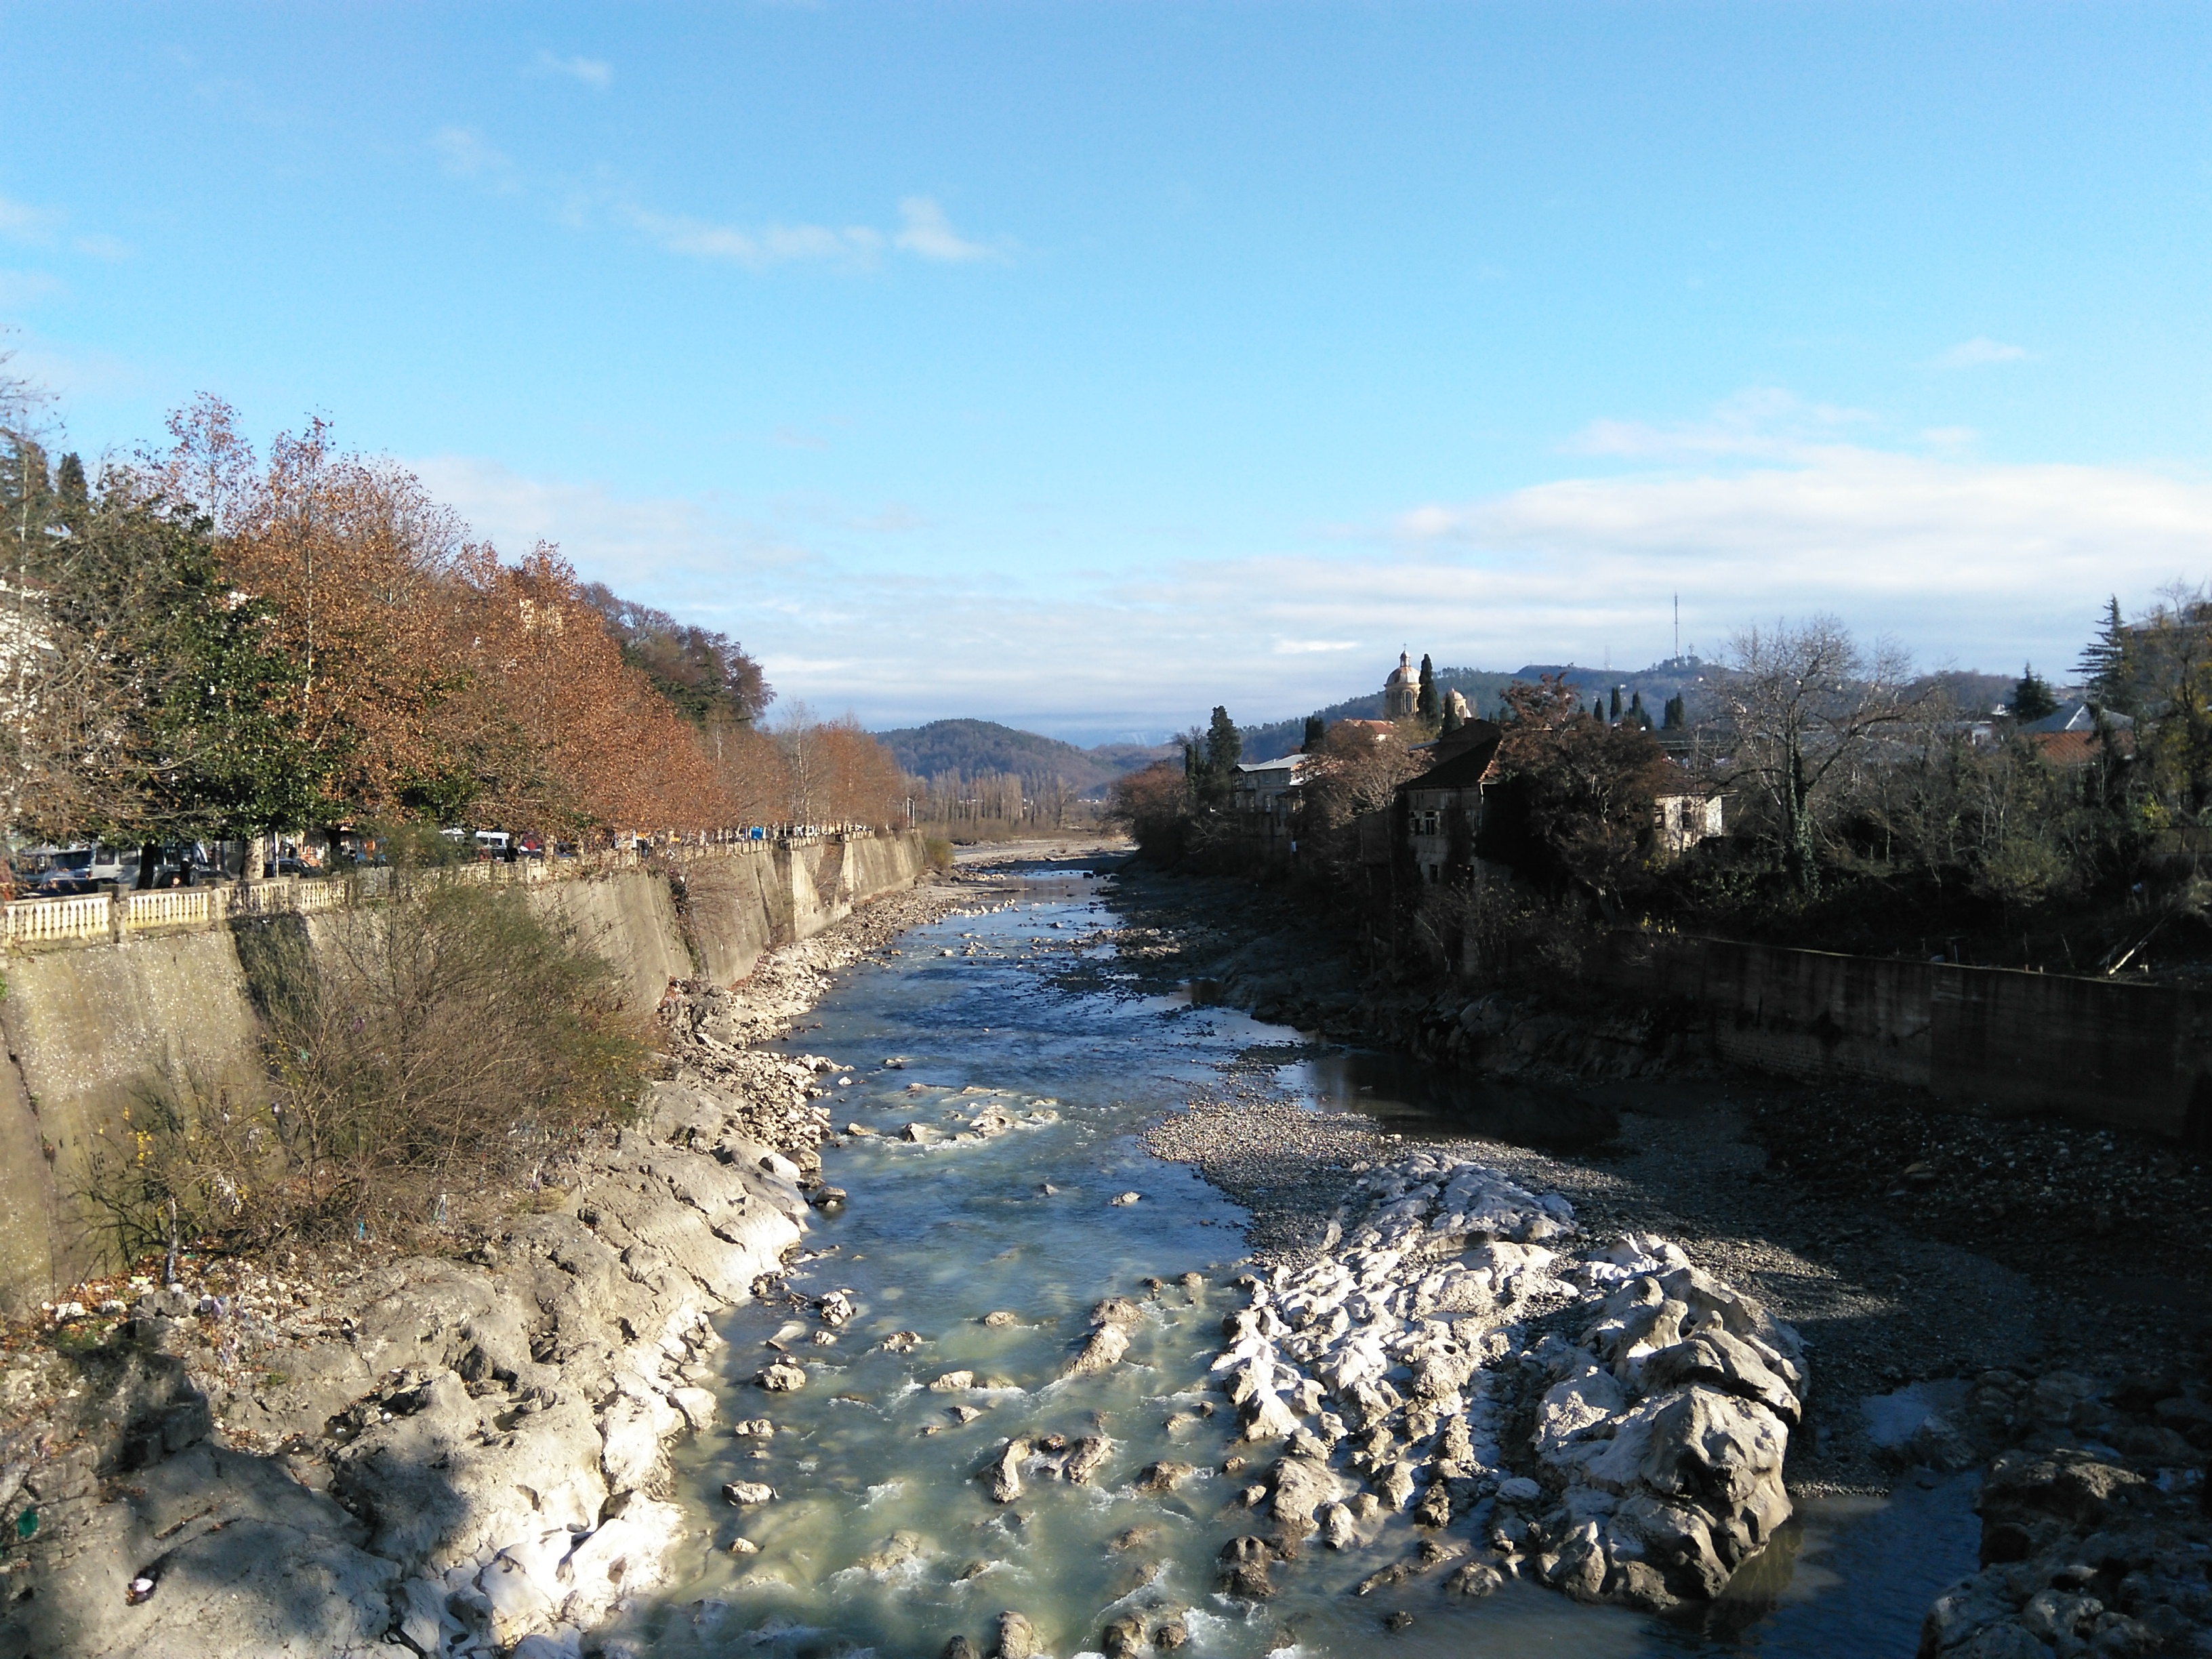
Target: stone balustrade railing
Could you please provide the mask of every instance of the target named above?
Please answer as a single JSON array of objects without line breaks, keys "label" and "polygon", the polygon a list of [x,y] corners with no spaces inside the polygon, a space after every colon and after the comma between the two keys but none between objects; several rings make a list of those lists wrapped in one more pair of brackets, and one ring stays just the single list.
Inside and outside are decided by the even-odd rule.
[{"label": "stone balustrade railing", "polygon": [[[192,887],[18,900],[6,903],[0,940],[18,947],[115,941],[139,933],[210,930],[238,918],[324,912],[380,898],[391,889],[392,870],[372,866],[329,876],[295,876]],[[551,859],[492,860],[457,864],[434,872],[439,879],[526,886],[638,867],[653,860],[684,860],[706,856],[759,856],[780,847],[866,839],[884,832],[859,828],[802,826],[757,836],[737,830],[686,839],[648,849],[612,848]]]}]

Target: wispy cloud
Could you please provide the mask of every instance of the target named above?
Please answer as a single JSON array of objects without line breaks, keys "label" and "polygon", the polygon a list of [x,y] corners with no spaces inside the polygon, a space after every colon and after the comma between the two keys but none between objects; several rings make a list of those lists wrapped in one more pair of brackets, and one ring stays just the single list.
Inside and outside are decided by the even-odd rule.
[{"label": "wispy cloud", "polygon": [[1784,388],[1753,387],[1734,393],[1701,420],[1655,425],[1636,421],[1601,419],[1590,422],[1564,446],[1568,453],[1650,460],[1711,459],[1726,457],[1776,459],[1801,456],[1840,439],[1847,431],[1873,421],[1869,411],[1807,401]]},{"label": "wispy cloud", "polygon": [[751,228],[712,222],[683,216],[665,215],[632,204],[617,210],[622,220],[671,252],[688,257],[732,263],[756,271],[792,262],[866,264],[880,252],[885,240],[880,233],[865,225],[836,228],[819,225],[770,223]]},{"label": "wispy cloud", "polygon": [[548,50],[541,49],[527,66],[526,73],[538,76],[556,76],[572,79],[595,90],[605,90],[612,79],[612,66],[605,61],[579,56],[560,57]]},{"label": "wispy cloud", "polygon": [[430,148],[438,157],[441,169],[450,177],[471,181],[500,191],[511,191],[520,187],[514,161],[471,128],[451,125],[438,131],[430,140]]},{"label": "wispy cloud", "polygon": [[103,260],[118,261],[132,257],[136,250],[122,239],[103,233],[86,233],[66,237],[63,234],[70,216],[62,210],[43,207],[0,197],[0,237],[20,245],[43,249],[58,249],[65,246],[75,252]]},{"label": "wispy cloud", "polygon": [[1664,448],[1655,465],[1603,477],[1583,472],[1501,493],[1413,504],[1353,538],[1312,534],[1257,556],[1174,560],[1171,544],[1136,538],[1111,565],[970,561],[960,550],[992,544],[974,523],[923,523],[898,538],[871,534],[875,514],[818,500],[626,499],[596,485],[528,478],[492,464],[450,457],[423,467],[426,480],[505,547],[555,539],[586,573],[639,599],[732,632],[763,656],[781,693],[887,725],[968,714],[1065,730],[1179,729],[1222,702],[1240,720],[1279,719],[1378,686],[1403,642],[1445,663],[1511,669],[1528,661],[1648,662],[1669,647],[1672,596],[1680,595],[1685,641],[1710,655],[1744,623],[1830,609],[1864,635],[1893,634],[1923,659],[1989,667],[2073,660],[2108,592],[2132,609],[2177,575],[2204,576],[2212,541],[2212,481],[2138,468],[1989,464],[1942,447],[1884,448],[1836,437],[1858,421],[1803,416],[1819,441],[1779,456],[1724,449],[1703,464]]},{"label": "wispy cloud", "polygon": [[957,263],[1002,257],[999,250],[964,238],[953,230],[940,204],[930,197],[911,196],[900,202],[902,228],[892,239],[896,246],[926,259]]},{"label": "wispy cloud", "polygon": [[1002,257],[997,248],[965,238],[954,229],[940,206],[930,198],[909,197],[901,203],[902,228],[889,233],[865,224],[832,227],[817,224],[770,222],[755,227],[723,223],[657,211],[627,202],[613,210],[620,219],[673,254],[729,262],[756,271],[790,263],[811,262],[854,266],[871,264],[889,249],[933,262],[963,263]]},{"label": "wispy cloud", "polygon": [[24,306],[59,295],[66,291],[65,286],[58,278],[46,271],[34,270],[0,270],[0,307]]},{"label": "wispy cloud", "polygon": [[[671,253],[762,271],[785,264],[813,264],[857,269],[874,265],[888,252],[934,263],[967,264],[1006,258],[1016,246],[1011,238],[981,240],[962,234],[934,197],[912,194],[899,200],[897,226],[888,229],[865,223],[836,226],[811,222],[740,223],[664,210],[604,173],[582,180],[530,180],[512,158],[470,126],[454,124],[438,130],[428,143],[447,175],[505,193],[532,190],[556,198],[559,222],[580,230],[609,223],[627,227]],[[563,73],[587,59],[562,63]]]},{"label": "wispy cloud", "polygon": [[1933,360],[1933,367],[1948,369],[1962,369],[2027,361],[2033,356],[2026,348],[1978,336],[1948,348]]},{"label": "wispy cloud", "polygon": [[0,235],[17,242],[39,246],[51,246],[56,240],[56,234],[64,217],[58,210],[39,207],[0,197]]}]

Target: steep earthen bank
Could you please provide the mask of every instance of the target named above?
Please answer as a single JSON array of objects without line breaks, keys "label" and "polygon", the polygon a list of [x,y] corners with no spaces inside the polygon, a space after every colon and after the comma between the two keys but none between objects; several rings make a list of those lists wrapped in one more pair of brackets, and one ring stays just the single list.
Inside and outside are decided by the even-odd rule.
[{"label": "steep earthen bank", "polygon": [[[1130,871],[1118,884],[1120,963],[1155,990],[1173,985],[1338,1039],[1419,1055],[1462,1084],[1463,1116],[1444,1108],[1420,1122],[1310,1111],[1284,1097],[1274,1068],[1297,1051],[1261,1054],[1154,1138],[1255,1212],[1255,1241],[1276,1261],[1298,1262],[1359,1169],[1419,1146],[1500,1169],[1534,1190],[1563,1193],[1594,1236],[1665,1233],[1700,1267],[1744,1286],[1805,1334],[1820,1379],[1786,1466],[1791,1492],[1874,1490],[1997,1462],[1984,1496],[1984,1571],[1930,1613],[1924,1653],[2134,1652],[2196,1650],[2212,1626],[2201,1497],[2212,1437],[2205,1352],[2211,1188],[2202,1166],[2168,1143],[2051,1120],[1964,1116],[1901,1089],[1804,1087],[1723,1069],[1684,1051],[1657,1012],[1589,997],[1474,996],[1445,985],[1361,972],[1338,939],[1279,891]],[[1563,1133],[1485,1136],[1484,1117],[1527,1127],[1551,1115]]]},{"label": "steep earthen bank", "polygon": [[399,1644],[424,1653],[576,1651],[581,1631],[657,1576],[689,1528],[662,1496],[667,1440],[712,1420],[712,1314],[746,1297],[801,1239],[817,1182],[829,1060],[766,1054],[751,1046],[788,1028],[844,967],[963,901],[959,888],[942,885],[878,900],[830,935],[778,951],[735,993],[696,981],[667,999],[670,1062],[629,1127],[547,1168],[539,1192],[465,1258],[383,1258],[361,1247],[252,1262],[186,1261],[173,1288],[143,1279],[102,1285],[9,1337],[0,1380],[0,1504],[12,1540],[0,1569],[0,1655],[338,1654]]}]

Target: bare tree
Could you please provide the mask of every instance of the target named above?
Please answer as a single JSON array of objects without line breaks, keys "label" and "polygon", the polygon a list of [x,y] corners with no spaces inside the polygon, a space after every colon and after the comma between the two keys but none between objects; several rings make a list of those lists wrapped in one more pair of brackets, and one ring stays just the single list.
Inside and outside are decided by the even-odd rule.
[{"label": "bare tree", "polygon": [[1794,626],[1778,620],[1771,629],[1748,629],[1734,638],[1717,693],[1735,750],[1724,773],[1732,782],[1756,792],[1769,809],[1780,862],[1802,892],[1815,890],[1820,818],[1831,795],[1867,760],[1874,745],[1917,719],[1931,691],[1929,682],[1913,683],[1904,650],[1887,641],[1863,649],[1838,618],[1822,613]]}]

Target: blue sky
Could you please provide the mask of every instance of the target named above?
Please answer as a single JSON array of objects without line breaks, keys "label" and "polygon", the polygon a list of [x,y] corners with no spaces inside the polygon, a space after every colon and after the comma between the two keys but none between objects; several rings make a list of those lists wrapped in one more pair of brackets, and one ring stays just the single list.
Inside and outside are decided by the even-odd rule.
[{"label": "blue sky", "polygon": [[1647,662],[1669,649],[1669,595],[1709,655],[1739,626],[1826,609],[1938,665],[2067,669],[2108,592],[2134,609],[2168,582],[2212,575],[2207,392],[2212,386],[2212,11],[2200,6],[846,4],[814,5],[0,7],[9,69],[0,143],[0,321],[82,449],[130,451],[197,391],[222,394],[263,434],[322,412],[348,443],[403,459],[505,550],[554,539],[586,574],[738,636],[784,694],[881,726],[961,714],[1091,739],[1181,727],[1220,701],[1244,720],[1282,717],[1376,684],[1402,642],[1447,663]]}]

